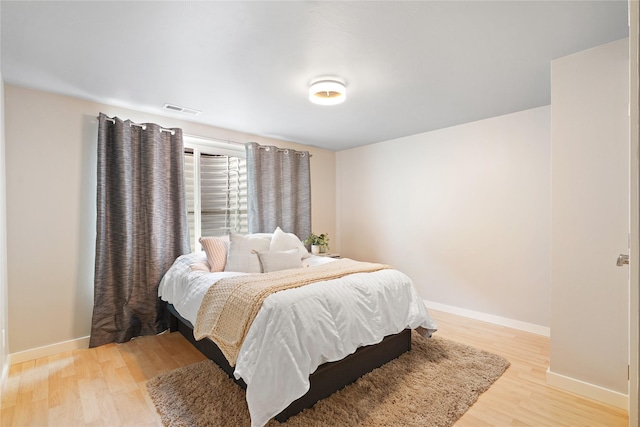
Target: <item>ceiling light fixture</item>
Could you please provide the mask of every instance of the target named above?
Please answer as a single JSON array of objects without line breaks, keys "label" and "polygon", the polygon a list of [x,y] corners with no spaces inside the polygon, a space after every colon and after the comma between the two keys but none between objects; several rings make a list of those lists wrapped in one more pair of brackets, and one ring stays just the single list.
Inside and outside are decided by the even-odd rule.
[{"label": "ceiling light fixture", "polygon": [[321,105],[335,105],[344,102],[346,98],[346,88],[345,83],[334,78],[323,78],[321,79],[317,79],[312,82],[309,89],[309,100],[313,103]]}]

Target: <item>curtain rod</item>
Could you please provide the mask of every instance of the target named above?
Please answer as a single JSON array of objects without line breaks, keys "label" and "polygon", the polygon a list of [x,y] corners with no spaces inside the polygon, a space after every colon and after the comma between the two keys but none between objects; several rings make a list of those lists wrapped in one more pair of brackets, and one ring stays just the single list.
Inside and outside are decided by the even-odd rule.
[{"label": "curtain rod", "polygon": [[[295,149],[290,149],[275,147],[276,151],[278,152],[282,152],[287,153],[290,151],[294,151],[294,153],[303,157],[307,155],[307,153],[310,158],[313,155],[307,152],[294,150]],[[259,145],[258,148],[263,150],[270,151],[271,147],[272,146],[265,146]]]},{"label": "curtain rod", "polygon": [[[146,130],[146,125],[144,124],[140,124],[129,121],[129,126],[136,126],[142,128],[142,130]],[[160,127],[160,131],[163,132],[168,132],[172,134],[173,135],[175,135],[175,131],[171,129],[167,129]],[[108,117],[104,119],[115,124],[115,118],[110,118]]]},{"label": "curtain rod", "polygon": [[[244,147],[246,146],[246,144],[228,139],[224,139],[208,137],[190,134],[182,134],[187,137],[209,140],[215,142],[219,142],[231,144],[240,145]],[[278,152],[288,152],[290,149],[281,148],[277,147]],[[269,146],[258,145],[260,149],[269,150]],[[305,152],[300,152],[296,150],[291,149],[291,150],[296,152],[296,154],[305,155]],[[313,156],[312,154],[309,154],[309,158]]]},{"label": "curtain rod", "polygon": [[[200,139],[211,140],[209,141],[219,142],[238,145],[245,147],[247,144],[227,139],[223,139],[217,138],[207,137],[196,135],[183,133],[183,136]],[[141,124],[135,123],[130,121],[129,124],[131,126],[136,126],[140,127],[144,130],[146,130],[146,124]],[[161,127],[160,130],[164,132],[170,132],[173,136],[176,132],[170,129],[166,129]],[[259,149],[270,150],[269,146],[258,145]],[[287,152],[290,150],[288,149],[276,147],[279,152]],[[297,154],[300,155],[306,155],[306,153],[291,149]],[[111,122],[115,124],[115,118],[111,118],[107,117],[106,120]],[[309,153],[309,157],[313,157],[313,155]]]},{"label": "curtain rod", "polygon": [[208,140],[216,142],[219,142],[231,144],[240,145],[244,147],[246,145],[243,143],[239,142],[228,139],[223,139],[203,136],[184,133],[183,135],[187,137]]}]

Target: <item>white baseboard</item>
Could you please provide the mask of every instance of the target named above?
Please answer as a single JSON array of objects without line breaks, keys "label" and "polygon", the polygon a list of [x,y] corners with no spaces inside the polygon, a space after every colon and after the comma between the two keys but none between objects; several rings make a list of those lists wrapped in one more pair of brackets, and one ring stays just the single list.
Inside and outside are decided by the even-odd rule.
[{"label": "white baseboard", "polygon": [[[547,369],[546,378],[548,384],[555,387],[607,404],[629,411],[629,397],[627,395],[592,384],[558,374],[554,373]],[[537,334],[548,337],[550,336],[550,328],[529,323],[465,309],[448,305],[425,300],[425,304],[428,308],[478,320],[507,327]]]},{"label": "white baseboard", "polygon": [[550,328],[530,323],[520,321],[484,313],[452,306],[435,302],[424,300],[425,305],[429,308],[436,310],[441,311],[490,323],[511,328],[528,332],[548,337],[550,336]]},{"label": "white baseboard", "polygon": [[629,411],[629,396],[621,393],[588,383],[569,377],[564,376],[553,372],[548,367],[546,374],[547,383],[555,387],[607,404]]},{"label": "white baseboard", "polygon": [[10,354],[11,364],[15,364],[53,355],[67,351],[79,349],[84,349],[88,348],[89,342],[89,336],[84,337],[58,343],[36,348]]}]

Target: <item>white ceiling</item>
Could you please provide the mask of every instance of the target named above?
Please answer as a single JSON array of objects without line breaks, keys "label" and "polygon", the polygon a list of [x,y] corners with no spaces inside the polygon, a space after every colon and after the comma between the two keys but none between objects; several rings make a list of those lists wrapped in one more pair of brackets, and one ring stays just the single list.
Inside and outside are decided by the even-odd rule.
[{"label": "white ceiling", "polygon": [[[178,1],[107,2],[1,1],[2,76],[6,82],[154,113],[167,115],[249,133],[336,150],[340,150],[550,104],[550,60],[628,36],[626,1],[514,1],[258,2],[208,2]],[[319,106],[308,102],[308,84],[312,79],[329,74],[347,81],[347,102],[337,106]],[[178,116],[160,109],[166,102],[203,111],[200,116]]]}]

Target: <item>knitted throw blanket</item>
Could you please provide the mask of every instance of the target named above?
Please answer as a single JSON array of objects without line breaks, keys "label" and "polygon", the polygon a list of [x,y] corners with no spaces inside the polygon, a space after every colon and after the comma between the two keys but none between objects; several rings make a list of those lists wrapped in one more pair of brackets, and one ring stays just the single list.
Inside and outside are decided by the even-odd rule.
[{"label": "knitted throw blanket", "polygon": [[194,329],[194,337],[198,340],[208,336],[216,343],[231,365],[235,365],[240,348],[253,321],[266,298],[274,292],[298,287],[320,281],[335,279],[351,274],[377,271],[392,267],[386,265],[353,261],[349,259],[341,259],[323,265],[306,268],[285,270],[268,273],[245,275],[222,279],[209,288],[204,297],[198,312]]}]

